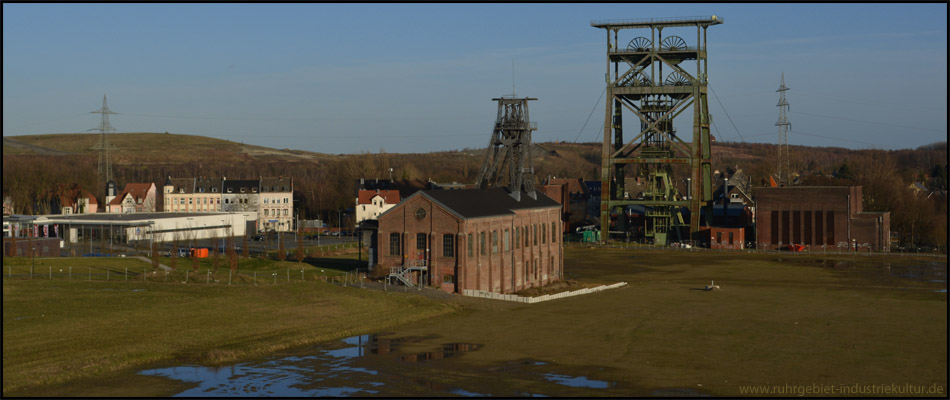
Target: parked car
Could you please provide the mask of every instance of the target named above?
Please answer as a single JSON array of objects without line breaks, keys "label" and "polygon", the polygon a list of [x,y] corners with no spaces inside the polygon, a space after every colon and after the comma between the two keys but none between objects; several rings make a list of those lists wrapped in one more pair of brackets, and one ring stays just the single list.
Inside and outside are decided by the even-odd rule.
[{"label": "parked car", "polygon": [[804,250],[804,246],[799,244],[790,244],[786,246],[784,246],[784,250],[795,252],[800,252]]}]

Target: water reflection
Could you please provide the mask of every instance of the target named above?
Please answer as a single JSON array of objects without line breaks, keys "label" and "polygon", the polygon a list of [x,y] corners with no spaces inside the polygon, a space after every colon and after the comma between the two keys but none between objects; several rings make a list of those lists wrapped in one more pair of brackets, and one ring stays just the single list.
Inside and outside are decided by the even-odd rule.
[{"label": "water reflection", "polygon": [[586,388],[605,389],[609,387],[613,387],[615,383],[611,382],[588,379],[587,377],[582,376],[574,377],[566,375],[562,375],[551,373],[544,374],[545,379],[565,386]]},{"label": "water reflection", "polygon": [[[143,375],[162,376],[178,380],[197,383],[196,387],[177,394],[176,396],[320,396],[362,396],[380,393],[377,389],[386,385],[373,379],[379,374],[377,370],[353,366],[351,362],[355,359],[368,356],[377,356],[394,352],[403,342],[420,340],[417,338],[382,338],[377,335],[362,335],[342,339],[342,348],[318,347],[313,355],[301,356],[288,356],[250,363],[241,363],[225,367],[208,367],[192,365],[141,371]],[[439,350],[401,356],[401,361],[416,362],[454,357],[465,352],[477,350],[481,345],[465,343],[443,344]],[[465,395],[480,395],[459,388],[439,390],[443,392]]]}]

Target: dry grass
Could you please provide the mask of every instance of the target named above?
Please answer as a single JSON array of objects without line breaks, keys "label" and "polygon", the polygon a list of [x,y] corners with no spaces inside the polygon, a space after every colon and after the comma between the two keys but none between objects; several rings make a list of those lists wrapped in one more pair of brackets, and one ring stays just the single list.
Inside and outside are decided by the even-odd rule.
[{"label": "dry grass", "polygon": [[94,380],[161,362],[216,364],[353,335],[375,332],[410,322],[453,312],[458,308],[410,294],[384,293],[317,282],[233,286],[131,281],[101,282],[3,278],[3,396],[29,395],[72,382]]}]

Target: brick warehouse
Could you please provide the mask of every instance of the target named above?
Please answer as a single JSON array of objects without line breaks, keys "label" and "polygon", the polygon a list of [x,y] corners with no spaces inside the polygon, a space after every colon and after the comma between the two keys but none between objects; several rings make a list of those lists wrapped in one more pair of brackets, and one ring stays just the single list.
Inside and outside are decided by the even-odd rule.
[{"label": "brick warehouse", "polygon": [[461,293],[463,289],[510,293],[527,288],[540,286],[561,279],[563,272],[563,249],[561,241],[561,205],[537,191],[537,200],[524,195],[519,202],[512,198],[505,189],[496,189],[430,190],[418,191],[378,217],[377,249],[379,267],[385,270],[413,265],[424,265],[429,273],[412,275],[415,282],[438,287],[447,292]]},{"label": "brick warehouse", "polygon": [[791,187],[757,188],[755,197],[757,206],[756,227],[757,249],[777,249],[790,244],[801,244],[813,252],[820,249],[835,250],[888,251],[890,234],[890,212],[862,212],[862,186],[823,187]]}]

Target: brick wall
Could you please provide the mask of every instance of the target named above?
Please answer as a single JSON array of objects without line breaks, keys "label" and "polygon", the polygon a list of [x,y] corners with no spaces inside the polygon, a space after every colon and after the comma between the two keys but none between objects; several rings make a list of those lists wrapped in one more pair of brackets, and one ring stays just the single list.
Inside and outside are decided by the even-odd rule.
[{"label": "brick wall", "polygon": [[[560,233],[563,229],[560,208],[554,207],[538,209],[518,210],[512,215],[464,219],[442,208],[422,195],[407,199],[379,217],[378,246],[379,269],[388,273],[389,267],[400,266],[411,260],[426,260],[431,275],[426,284],[459,293],[465,289],[509,293],[529,287],[542,286],[561,278],[563,267],[562,237]],[[450,235],[453,248],[449,257],[445,255],[445,235]],[[392,251],[391,234],[398,236],[399,249]],[[426,211],[424,218],[416,218],[418,209]],[[420,246],[419,233],[425,236],[425,246]],[[524,231],[529,231],[526,247]],[[484,233],[484,247],[481,241]]]}]

